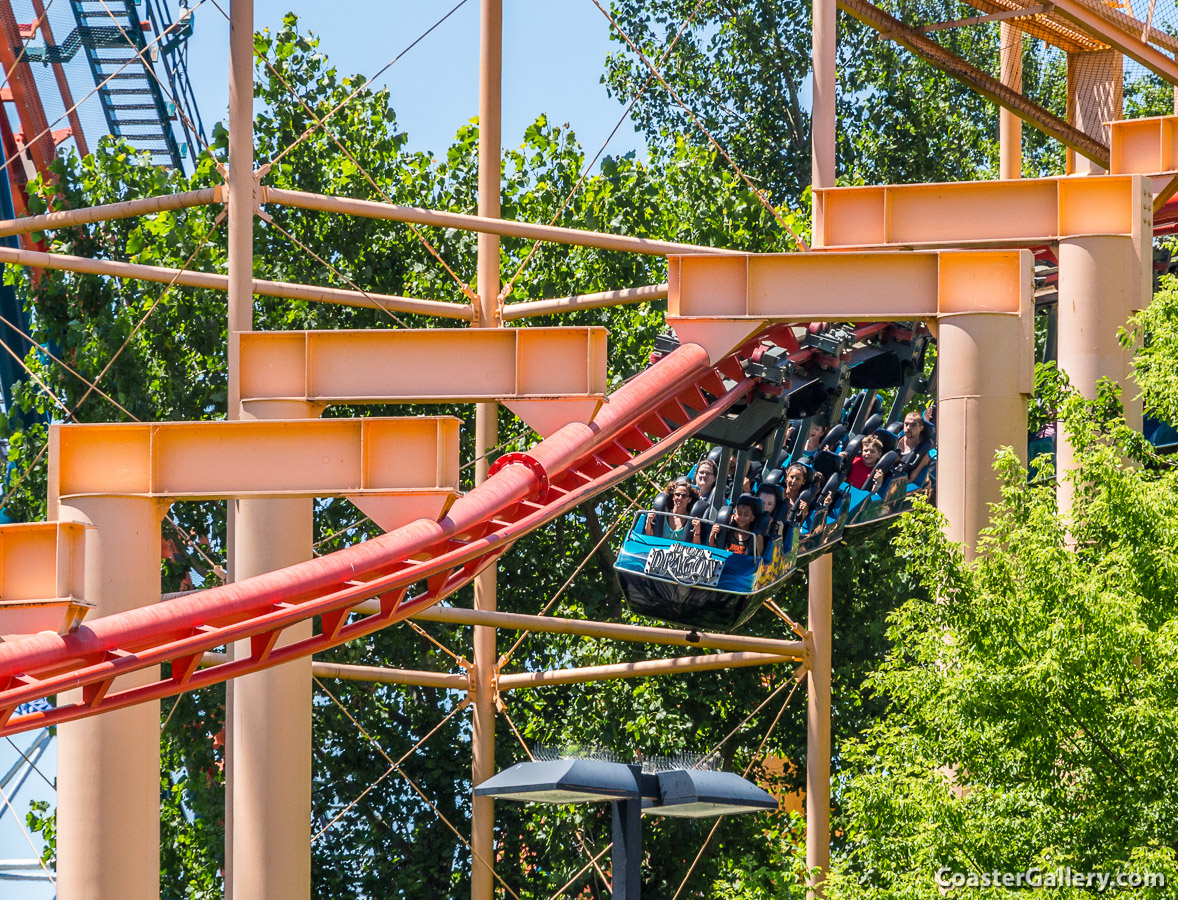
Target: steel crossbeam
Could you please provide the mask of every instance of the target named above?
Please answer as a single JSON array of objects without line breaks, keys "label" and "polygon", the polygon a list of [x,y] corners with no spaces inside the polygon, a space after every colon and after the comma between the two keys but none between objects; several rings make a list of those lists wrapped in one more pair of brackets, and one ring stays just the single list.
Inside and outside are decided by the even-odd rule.
[{"label": "steel crossbeam", "polygon": [[11,639],[12,635],[29,634],[47,630],[68,631],[80,621],[90,606],[85,600],[82,567],[86,526],[76,523],[43,522],[37,523],[0,525],[0,626],[0,640]]},{"label": "steel crossbeam", "polygon": [[239,333],[231,338],[239,343],[242,401],[245,406],[277,400],[302,400],[319,410],[332,403],[474,402],[501,401],[544,437],[571,421],[589,422],[604,400],[607,383],[607,330],[601,327],[510,329],[418,329]]},{"label": "steel crossbeam", "polygon": [[814,247],[835,250],[895,248],[966,247],[1035,247],[1065,238],[1093,234],[1126,236],[1148,241],[1152,226],[1149,182],[1139,173],[1081,178],[1022,179],[998,182],[971,182],[831,188],[814,191],[817,223]]},{"label": "steel crossbeam", "polygon": [[421,417],[274,421],[52,425],[50,431],[49,509],[52,515],[63,501],[80,497],[138,497],[170,501],[250,497],[345,496],[387,529],[421,517],[437,519],[458,496],[460,420],[452,417]]}]

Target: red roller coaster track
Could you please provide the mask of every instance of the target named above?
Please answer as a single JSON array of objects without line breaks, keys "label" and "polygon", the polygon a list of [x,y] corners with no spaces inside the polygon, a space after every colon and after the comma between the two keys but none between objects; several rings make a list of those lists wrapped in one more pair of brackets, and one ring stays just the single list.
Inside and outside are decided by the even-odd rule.
[{"label": "red roller coaster track", "polygon": [[[746,396],[758,382],[745,376],[739,361],[757,346],[760,336],[713,367],[703,349],[693,343],[678,348],[612,394],[591,424],[569,424],[525,453],[502,456],[485,482],[459,499],[441,521],[420,520],[379,537],[302,564],[159,604],[101,618],[66,635],[42,634],[0,646],[0,734],[10,734],[55,724],[213,684],[342,644],[414,615],[460,589],[515,541],[658,460]],[[249,638],[251,654],[202,669],[198,667],[206,651]],[[46,711],[15,715],[18,705],[80,687],[81,698]],[[318,634],[280,647],[275,645],[283,629],[318,617]],[[120,690],[111,687],[118,676],[159,666],[170,662],[168,675],[156,670],[151,682]],[[381,611],[348,621],[358,604],[379,596]],[[424,585],[420,593],[408,596],[414,585]]]}]

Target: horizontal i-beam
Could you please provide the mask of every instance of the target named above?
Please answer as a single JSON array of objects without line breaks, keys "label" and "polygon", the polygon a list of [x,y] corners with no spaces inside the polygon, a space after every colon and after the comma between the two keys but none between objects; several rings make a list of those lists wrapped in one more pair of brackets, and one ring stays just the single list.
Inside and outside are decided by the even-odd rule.
[{"label": "horizontal i-beam", "polygon": [[[465,625],[482,625],[521,631],[574,635],[640,643],[722,650],[759,652],[803,660],[806,645],[800,640],[784,640],[751,636],[694,632],[665,628],[500,612],[452,607],[434,606],[414,615],[415,620]],[[359,609],[378,608],[379,604],[373,601]]]},{"label": "horizontal i-beam", "polygon": [[345,496],[386,528],[420,517],[439,518],[458,495],[460,420],[452,417],[418,417],[274,421],[53,425],[50,429],[49,507],[51,516],[62,499],[87,496],[144,497],[175,501],[246,497]]},{"label": "horizontal i-beam", "polygon": [[1010,111],[1029,124],[1106,169],[1109,165],[1109,148],[1052,113],[1027,99],[1023,94],[1007,86],[975,66],[950,52],[915,29],[909,27],[866,0],[838,0],[838,6],[853,17],[875,29],[884,36],[918,55],[935,67],[955,78],[987,99]]},{"label": "horizontal i-beam", "polygon": [[[997,313],[1023,317],[1025,348],[1012,349],[1029,368],[1033,343],[1032,254],[1026,250],[995,251],[882,251],[874,253],[827,253],[749,254],[740,259],[692,256],[669,256],[670,290],[666,320],[684,343],[695,343],[707,349],[711,359],[719,359],[771,324],[822,321],[862,322],[928,320],[965,313]],[[1024,380],[1030,393],[1030,368]]]},{"label": "horizontal i-beam", "polygon": [[1178,187],[1178,116],[1171,115],[1138,119],[1119,120],[1111,123],[1111,174],[1140,174],[1148,176],[1152,187],[1154,213],[1158,211],[1173,195]]},{"label": "horizontal i-beam", "polygon": [[263,186],[261,202],[312,210],[498,235],[539,241],[658,256],[676,253],[732,254],[739,251],[563,227],[426,209]]},{"label": "horizontal i-beam", "polygon": [[572,421],[589,422],[603,401],[607,387],[607,330],[601,327],[497,329],[419,329],[283,332],[245,332],[230,337],[238,342],[242,402],[245,406],[262,401],[299,400],[321,407],[337,403],[476,402],[501,401],[544,436]]},{"label": "horizontal i-beam", "polygon": [[8,524],[0,526],[0,639],[12,634],[31,634],[47,630],[66,632],[83,617],[90,606],[84,599],[83,561],[86,526],[78,523],[45,522],[24,524]]},{"label": "horizontal i-beam", "polygon": [[76,209],[59,211],[16,219],[0,221],[0,237],[25,234],[146,215],[167,211],[176,211],[220,202],[220,192],[224,189],[220,186],[168,195],[149,197]]},{"label": "horizontal i-beam", "polygon": [[739,652],[708,654],[693,656],[556,670],[504,674],[498,675],[497,684],[499,690],[594,682],[598,681],[703,671],[769,664],[794,663],[796,658],[762,653]]},{"label": "horizontal i-beam", "polygon": [[814,191],[817,225],[813,246],[825,249],[1005,246],[1036,246],[1073,236],[1093,234],[1141,237],[1152,232],[1152,211],[1148,179],[1138,175],[1113,175],[1100,177],[1029,179],[1003,181],[897,185],[822,189]]},{"label": "horizontal i-beam", "polygon": [[[0,247],[0,263],[113,277],[221,291],[228,291],[228,279],[226,275],[36,251]],[[470,321],[473,317],[472,306],[329,287],[254,279],[251,290],[255,295],[315,302],[320,302]]]}]

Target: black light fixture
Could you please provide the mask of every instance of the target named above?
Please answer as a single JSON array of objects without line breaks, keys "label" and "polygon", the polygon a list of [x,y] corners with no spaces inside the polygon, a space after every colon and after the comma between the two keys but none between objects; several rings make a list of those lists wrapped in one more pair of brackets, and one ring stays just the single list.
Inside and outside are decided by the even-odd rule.
[{"label": "black light fixture", "polygon": [[518,763],[492,777],[474,789],[474,795],[517,801],[562,804],[640,799],[642,795],[637,775],[630,765],[591,759],[574,758],[548,761],[531,761]]},{"label": "black light fixture", "polygon": [[772,795],[735,773],[700,769],[677,769],[658,773],[660,801],[644,810],[650,814],[690,818],[699,818],[777,810],[778,802]]},{"label": "black light fixture", "polygon": [[641,813],[692,818],[777,810],[778,802],[768,793],[735,773],[696,768],[675,768],[655,772],[647,771],[640,765],[581,758],[520,762],[475,787],[474,795],[514,801],[560,804],[607,801],[613,803],[612,897],[616,900],[639,900],[641,888]]}]

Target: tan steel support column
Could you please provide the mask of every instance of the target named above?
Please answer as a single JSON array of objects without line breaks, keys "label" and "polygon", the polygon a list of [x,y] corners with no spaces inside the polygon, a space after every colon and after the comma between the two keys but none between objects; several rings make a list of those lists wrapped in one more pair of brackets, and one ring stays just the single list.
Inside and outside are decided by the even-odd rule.
[{"label": "tan steel support column", "polygon": [[[1118,330],[1134,312],[1148,304],[1152,291],[1151,250],[1148,238],[1140,242],[1133,237],[1092,235],[1061,240],[1059,246],[1058,341],[1057,362],[1073,384],[1085,397],[1094,398],[1098,379],[1109,378],[1121,385],[1126,421],[1139,429],[1142,419],[1141,402],[1129,381],[1131,352],[1121,347],[1117,336]],[[1073,449],[1064,434],[1057,438],[1057,469],[1061,474],[1073,467]],[[1070,491],[1062,483],[1059,496],[1061,510],[1070,509]]]},{"label": "tan steel support column", "polygon": [[[233,702],[228,725],[232,764],[231,802],[233,831],[229,852],[232,859],[232,896],[252,900],[298,900],[310,897],[311,740],[312,660],[309,656],[231,681]],[[240,580],[312,558],[312,499],[292,499],[236,501],[236,578]],[[278,646],[313,634],[310,621],[286,630]],[[234,656],[249,655],[250,641],[234,644]]]},{"label": "tan steel support column", "polygon": [[[999,110],[1000,159],[1000,179],[1005,180],[1021,178],[1021,157],[1022,119],[1002,106]],[[1004,20],[1000,25],[1000,78],[1003,84],[1017,91],[1022,92],[1022,78],[1023,30]]]},{"label": "tan steel support column", "polygon": [[1001,499],[1000,483],[993,470],[995,454],[1001,447],[1012,446],[1025,462],[1027,439],[1024,360],[1011,359],[1012,349],[1029,351],[1020,317],[1011,314],[965,313],[940,317],[938,328],[938,380],[937,413],[938,445],[937,504],[948,521],[948,538],[963,544],[967,560],[973,558],[978,535],[989,522],[989,505]]},{"label": "tan steel support column", "polygon": [[[808,679],[806,827],[809,897],[821,897],[829,862],[830,828],[830,687],[831,683],[832,579],[833,554],[828,554],[809,564],[809,627],[813,634],[814,652]],[[812,184],[815,189],[834,188],[836,174],[837,0],[813,0],[812,64],[813,68],[812,152]],[[813,203],[812,246],[822,246],[822,204]]]},{"label": "tan steel support column", "polygon": [[[253,0],[230,0],[229,123],[229,174],[227,186],[228,242],[227,250],[228,358],[228,386],[227,419],[237,419],[240,414],[239,360],[233,333],[252,330],[253,202]],[[225,900],[234,899],[236,829],[234,820],[236,755],[234,738],[235,682],[229,681],[226,688],[225,829]],[[230,502],[227,508],[227,537],[229,578],[235,581],[238,563],[236,546],[236,505]]]},{"label": "tan steel support column", "polygon": [[[1069,123],[1107,146],[1110,142],[1109,122],[1123,118],[1122,88],[1123,84],[1123,57],[1117,50],[1107,50],[1068,54],[1067,83],[1067,110]],[[1106,174],[1106,169],[1068,149],[1067,154],[1067,170],[1069,174]]]},{"label": "tan steel support column", "polygon": [[[65,900],[154,900],[159,897],[159,827],[160,705],[159,700],[61,725],[58,732],[57,895]],[[105,616],[158,602],[160,587],[160,522],[165,505],[156,500],[115,497],[71,498],[56,509],[57,520],[88,523],[96,527],[86,538],[84,571],[86,598],[96,603],[92,616]],[[158,669],[153,667],[116,682],[120,688],[157,679]]]},{"label": "tan steel support column", "polygon": [[[812,36],[813,97],[811,129],[812,151],[812,184],[815,189],[835,187],[836,159],[836,107],[837,7],[836,0],[812,0],[813,27]],[[819,227],[820,204],[815,203],[813,207],[814,226],[812,230],[815,243],[823,230]]]},{"label": "tan steel support column", "polygon": [[[229,127],[228,238],[228,333],[252,330],[252,312],[254,179],[253,132],[253,0],[231,0],[230,18]],[[239,389],[236,342],[229,341],[229,392],[228,417],[238,418]]]},{"label": "tan steel support column", "polygon": [[[310,897],[311,711],[311,661],[309,657],[229,683],[227,717],[226,897],[241,900],[298,900]],[[253,228],[255,178],[253,150],[253,0],[231,0],[230,69],[228,299],[230,333],[252,330]],[[313,501],[306,499],[236,501],[230,503],[231,577],[237,581],[311,558]],[[252,405],[248,413],[241,409],[237,341],[229,341],[229,418],[250,418],[311,415],[305,404]],[[288,630],[280,640],[285,642],[311,635],[310,622]],[[250,653],[249,640],[233,646],[234,655]]]},{"label": "tan steel support column", "polygon": [[829,867],[830,799],[832,640],[832,610],[833,554],[828,554],[812,562],[808,568],[809,593],[808,628],[812,632],[813,654],[808,677],[806,802],[806,837],[807,869],[811,872],[810,897],[823,896],[822,884]]},{"label": "tan steel support column", "polygon": [[[501,205],[502,0],[480,0],[480,64],[478,216],[500,218]],[[477,785],[495,774],[495,703],[493,677],[497,662],[496,629],[492,626],[476,626],[473,630],[475,690],[472,721],[472,785]],[[474,797],[472,801],[471,843],[472,851],[471,900],[492,900],[494,893],[494,804],[492,798]],[[478,239],[477,284],[480,303],[475,327],[503,327],[500,306],[500,236],[481,232]],[[481,403],[476,407],[476,484],[485,480],[490,466],[486,455],[498,444],[498,403]],[[492,565],[478,575],[474,582],[474,605],[477,610],[496,610],[497,567]]]}]

